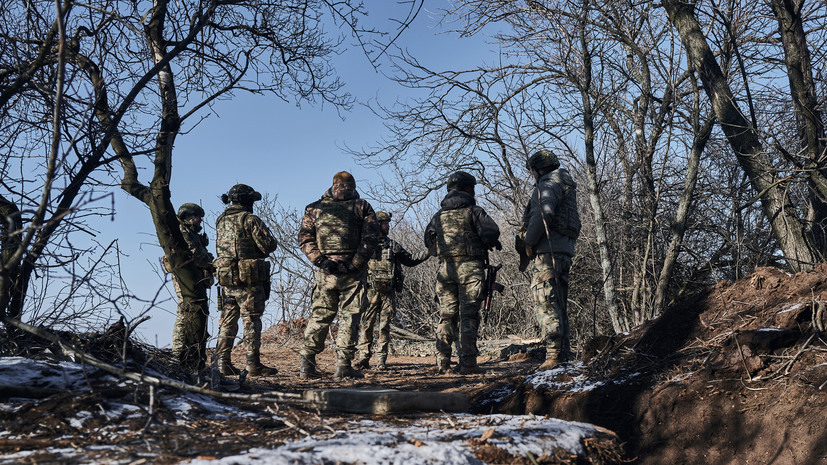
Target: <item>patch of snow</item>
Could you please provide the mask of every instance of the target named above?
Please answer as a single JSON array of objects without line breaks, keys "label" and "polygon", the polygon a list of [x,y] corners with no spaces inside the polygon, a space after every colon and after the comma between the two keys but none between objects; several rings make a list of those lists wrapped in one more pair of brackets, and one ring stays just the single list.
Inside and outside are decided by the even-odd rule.
[{"label": "patch of snow", "polygon": [[[71,390],[88,388],[85,380],[84,367],[77,363],[65,361],[49,361],[35,360],[22,357],[0,357],[0,384],[19,386],[28,386],[42,388],[67,389]],[[94,374],[99,369],[86,365],[85,374]]]},{"label": "patch of snow", "polygon": [[757,332],[773,332],[782,331],[782,329],[778,328],[760,328],[755,331]]},{"label": "patch of snow", "polygon": [[[590,391],[598,387],[610,384],[625,384],[629,382],[634,378],[640,375],[640,373],[633,373],[617,379],[608,378],[598,381],[590,380],[584,370],[585,364],[581,361],[562,365],[551,370],[541,371],[527,377],[525,382],[530,384],[535,388],[551,388],[559,391],[576,392],[583,392]],[[562,375],[566,375],[571,380],[559,380]]]},{"label": "patch of snow", "polygon": [[804,305],[803,303],[800,303],[793,305],[785,309],[778,311],[777,314],[781,314],[796,310],[800,308]]},{"label": "patch of snow", "polygon": [[481,404],[484,405],[492,403],[498,403],[504,400],[510,396],[514,391],[515,385],[511,383],[508,383],[489,394],[489,396],[481,401]]},{"label": "patch of snow", "polygon": [[271,449],[255,448],[244,454],[215,460],[196,459],[186,463],[193,465],[270,464],[313,464],[333,462],[356,463],[367,465],[382,464],[480,464],[469,444],[468,439],[480,439],[486,431],[493,428],[493,433],[486,442],[515,456],[524,457],[530,452],[536,457],[552,454],[555,449],[564,449],[576,454],[583,454],[582,440],[596,434],[596,428],[589,424],[521,415],[492,415],[481,417],[465,414],[458,414],[426,419],[413,419],[405,426],[383,424],[372,420],[353,421],[354,430],[340,433],[328,438],[309,437]]},{"label": "patch of snow", "polygon": [[78,429],[82,428],[85,420],[92,418],[92,414],[87,411],[77,411],[77,418],[70,418],[69,421],[70,426]]}]

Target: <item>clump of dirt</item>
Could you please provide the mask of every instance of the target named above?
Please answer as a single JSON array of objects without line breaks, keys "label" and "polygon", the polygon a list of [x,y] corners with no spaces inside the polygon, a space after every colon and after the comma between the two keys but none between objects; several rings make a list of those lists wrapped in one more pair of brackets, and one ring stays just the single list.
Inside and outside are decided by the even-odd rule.
[{"label": "clump of dirt", "polygon": [[817,330],[821,316],[817,310],[827,302],[827,268],[822,267],[812,272],[790,275],[774,268],[763,268],[735,283],[721,282],[669,308],[663,315],[628,334],[595,339],[586,346],[582,361],[547,373],[547,378],[530,377],[518,386],[514,394],[496,404],[494,408],[506,413],[548,414],[562,419],[588,422],[613,430],[625,441],[627,456],[637,457],[640,464],[683,463],[728,464],[758,463],[813,464],[827,462],[827,433],[823,413],[827,407],[827,342]]}]

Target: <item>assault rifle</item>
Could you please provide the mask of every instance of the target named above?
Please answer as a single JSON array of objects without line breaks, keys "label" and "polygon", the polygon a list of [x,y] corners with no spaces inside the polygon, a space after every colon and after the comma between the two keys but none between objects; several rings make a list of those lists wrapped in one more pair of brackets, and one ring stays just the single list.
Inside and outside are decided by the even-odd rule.
[{"label": "assault rifle", "polygon": [[484,302],[482,308],[483,323],[487,323],[488,314],[490,309],[493,298],[494,291],[498,291],[501,295],[505,288],[501,283],[496,282],[496,276],[503,264],[495,265],[486,264],[486,271],[484,289]]}]

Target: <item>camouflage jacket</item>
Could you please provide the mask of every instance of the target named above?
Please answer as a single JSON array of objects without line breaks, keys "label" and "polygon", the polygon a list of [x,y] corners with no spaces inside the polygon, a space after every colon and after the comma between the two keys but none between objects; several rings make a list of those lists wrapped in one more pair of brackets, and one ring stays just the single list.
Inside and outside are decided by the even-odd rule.
[{"label": "camouflage jacket", "polygon": [[[372,206],[365,200],[360,198],[355,189],[334,194],[333,188],[327,190],[320,200],[307,205],[298,234],[299,247],[314,265],[323,256],[342,261],[349,261],[359,269],[364,269],[376,246],[380,234],[380,230]],[[321,224],[322,222],[329,223],[334,216],[336,224]],[[329,246],[334,242],[338,247]],[[330,215],[333,210],[337,215]]]},{"label": "camouflage jacket", "polygon": [[216,221],[216,229],[217,233],[216,246],[218,258],[247,259],[255,259],[264,258],[277,249],[278,241],[260,218],[254,214],[249,209],[237,204],[233,204],[227,207]]},{"label": "camouflage jacket", "polygon": [[194,262],[197,267],[208,271],[212,270],[213,255],[207,250],[208,240],[206,234],[200,234],[188,225],[180,224],[180,229],[188,246]]},{"label": "camouflage jacket", "polygon": [[387,256],[391,262],[393,267],[393,287],[397,292],[402,290],[404,279],[404,274],[401,266],[413,267],[419,265],[430,257],[430,255],[418,255],[415,257],[400,244],[396,241],[387,237],[381,237],[380,243],[377,247],[369,264],[369,267],[375,260],[379,259],[383,256]]},{"label": "camouflage jacket", "polygon": [[430,254],[435,256],[446,257],[484,258],[488,250],[495,246],[499,238],[500,232],[498,226],[482,207],[477,206],[473,196],[465,192],[457,190],[451,190],[441,202],[441,208],[432,218],[426,228],[424,236],[424,242]]},{"label": "camouflage jacket", "polygon": [[[580,230],[581,224],[577,210],[576,191],[576,184],[566,169],[558,168],[540,177],[536,186],[531,195],[529,206],[523,216],[523,223],[526,231],[525,238],[526,244],[532,247],[535,253],[553,253],[573,256],[575,243]],[[549,239],[546,233],[546,227],[550,233]]]}]

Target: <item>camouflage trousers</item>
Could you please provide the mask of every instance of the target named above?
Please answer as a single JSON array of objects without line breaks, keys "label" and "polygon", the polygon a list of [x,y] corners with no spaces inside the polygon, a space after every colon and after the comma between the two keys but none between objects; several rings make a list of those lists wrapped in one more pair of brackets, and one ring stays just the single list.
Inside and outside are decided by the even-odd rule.
[{"label": "camouflage trousers", "polygon": [[379,336],[377,343],[377,352],[380,357],[386,358],[389,352],[390,332],[390,326],[393,319],[395,310],[394,306],[395,294],[393,290],[384,293],[378,292],[372,288],[368,288],[365,303],[361,315],[361,323],[357,347],[359,351],[359,357],[366,359],[371,358],[375,327],[378,321]]},{"label": "camouflage trousers", "polygon": [[484,277],[484,264],[482,260],[448,260],[442,259],[437,277],[436,290],[439,302],[439,321],[436,332],[437,365],[450,360],[452,345],[458,338],[458,353],[460,365],[475,362],[478,354],[477,340],[480,317],[479,311],[483,297]]},{"label": "camouflage trousers", "polygon": [[312,311],[304,335],[303,347],[300,352],[302,356],[314,356],[323,351],[326,338],[329,332],[330,326],[338,313],[338,330],[336,340],[337,353],[339,357],[349,361],[354,357],[358,335],[360,311],[366,294],[365,283],[366,272],[341,276],[329,274],[317,269],[316,274],[316,281],[312,296]]},{"label": "camouflage trousers", "polygon": [[206,346],[209,335],[207,327],[209,311],[209,305],[207,301],[194,300],[185,306],[180,286],[177,279],[173,277],[173,283],[178,300],[177,315],[173,328],[172,343],[172,353],[186,369],[197,371],[205,367],[207,358],[206,353]]},{"label": "camouflage trousers", "polygon": [[552,263],[552,254],[542,253],[535,256],[532,261],[533,273],[531,284],[531,288],[534,299],[536,317],[541,330],[541,336],[545,343],[548,351],[566,352],[570,351],[570,331],[567,310],[567,302],[569,283],[569,272],[573,257],[561,254],[554,254],[554,263]]},{"label": "camouflage trousers", "polygon": [[226,286],[222,287],[223,293],[223,307],[219,322],[218,342],[217,346],[223,352],[216,354],[218,359],[229,360],[234,341],[238,331],[238,322],[241,317],[243,324],[243,334],[242,341],[245,346],[247,355],[258,355],[260,350],[262,325],[262,317],[268,295],[263,285],[257,285],[249,287],[236,287]]}]

